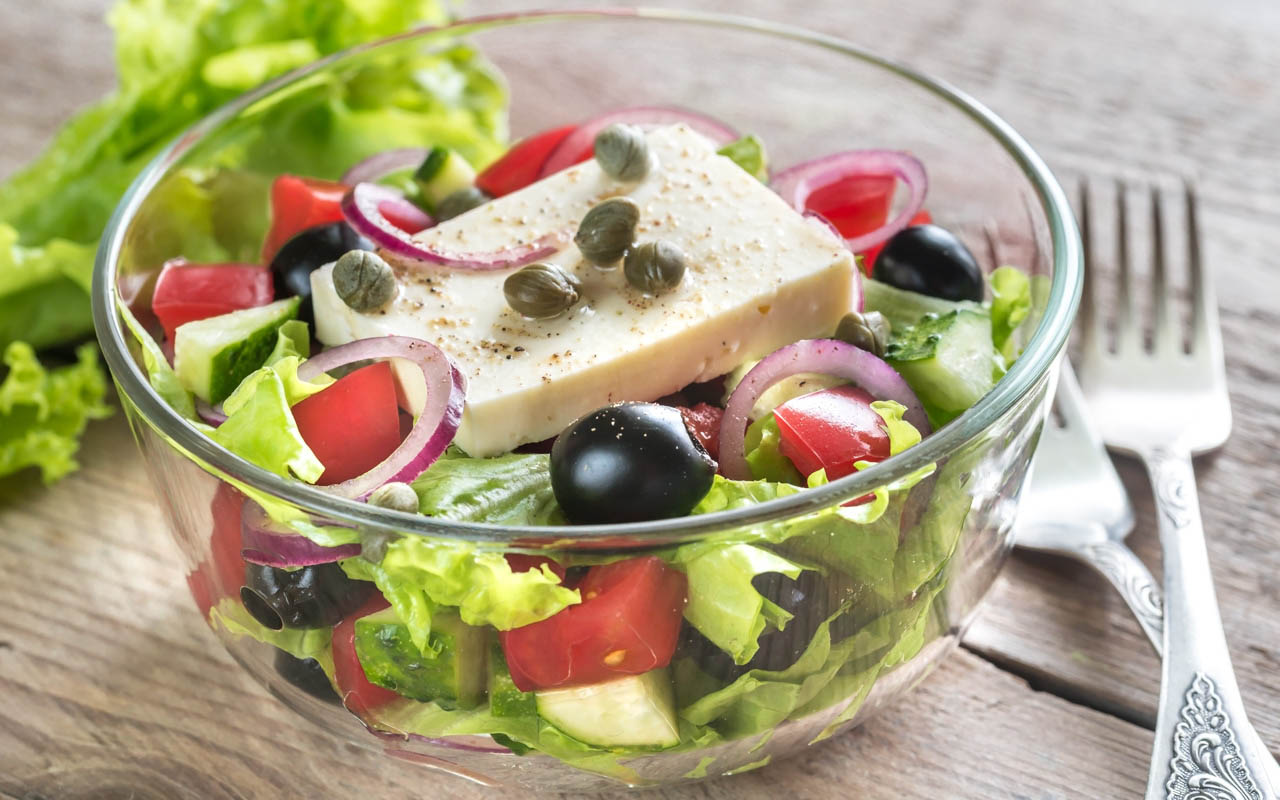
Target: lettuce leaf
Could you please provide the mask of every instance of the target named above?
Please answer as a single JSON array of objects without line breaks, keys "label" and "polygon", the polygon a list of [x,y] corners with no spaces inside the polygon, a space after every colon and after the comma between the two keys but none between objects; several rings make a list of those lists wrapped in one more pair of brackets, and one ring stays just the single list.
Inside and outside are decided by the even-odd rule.
[{"label": "lettuce leaf", "polygon": [[106,383],[98,364],[96,348],[90,343],[77,348],[75,364],[48,370],[39,363],[31,346],[23,342],[12,342],[5,349],[3,359],[8,372],[0,383],[0,477],[30,467],[38,468],[45,483],[53,482],[76,468],[75,455],[78,449],[78,437],[89,420],[107,417],[112,411],[105,403]]},{"label": "lettuce leaf", "polygon": [[412,484],[419,497],[421,512],[430,516],[462,521],[479,521],[507,525],[541,525],[564,524],[564,518],[551,488],[548,456],[544,454],[512,454],[491,458],[469,458],[451,449],[427,469]]},{"label": "lettuce leaf", "polygon": [[1012,336],[1015,331],[1029,315],[1032,308],[1032,291],[1030,278],[1023,271],[1011,266],[1003,266],[993,271],[988,279],[992,294],[990,310],[993,344],[1007,362],[1011,363],[1018,354],[1018,346]]}]

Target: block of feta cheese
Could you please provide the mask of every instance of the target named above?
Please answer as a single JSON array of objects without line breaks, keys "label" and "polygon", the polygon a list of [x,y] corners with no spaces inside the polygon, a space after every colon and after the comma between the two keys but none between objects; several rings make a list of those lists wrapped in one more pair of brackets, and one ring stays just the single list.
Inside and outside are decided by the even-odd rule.
[{"label": "block of feta cheese", "polygon": [[[656,399],[693,382],[711,379],[796,340],[830,334],[853,300],[854,258],[830,230],[796,212],[768,188],[716,151],[713,142],[681,124],[646,133],[658,163],[644,180],[629,184],[609,179],[591,159],[418,234],[417,240],[451,252],[493,252],[561,230],[570,234],[565,247],[547,260],[576,275],[583,284],[582,299],[563,315],[549,320],[529,320],[506,306],[502,285],[512,269],[485,271],[394,264],[399,294],[385,309],[369,313],[354,312],[335,294],[331,264],[312,274],[317,339],[329,346],[390,333],[430,340],[450,356],[467,378],[466,410],[455,443],[472,456],[490,456],[554,436],[581,415],[614,401]],[[636,241],[664,238],[684,249],[689,263],[683,281],[669,293],[651,297],[628,285],[620,266],[606,270],[586,262],[570,239],[585,213],[604,198],[626,194],[642,209]],[[423,380],[411,367],[398,363],[402,385],[412,410],[422,407]]]}]

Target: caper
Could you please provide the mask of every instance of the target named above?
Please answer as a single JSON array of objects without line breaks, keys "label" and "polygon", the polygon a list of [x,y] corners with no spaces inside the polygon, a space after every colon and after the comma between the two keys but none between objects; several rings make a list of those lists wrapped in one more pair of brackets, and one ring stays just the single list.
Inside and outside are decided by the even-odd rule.
[{"label": "caper", "polygon": [[416,514],[419,510],[419,499],[412,487],[405,483],[399,482],[390,482],[379,487],[370,494],[367,501],[370,505]]},{"label": "caper", "polygon": [[493,199],[482,190],[474,186],[468,186],[451,193],[443,198],[436,206],[434,210],[434,216],[437,222],[441,222],[451,219],[486,203]]},{"label": "caper", "polygon": [[551,263],[536,263],[522,268],[509,276],[504,282],[503,288],[506,299],[510,307],[522,315],[537,319],[554,317],[571,307],[580,298],[582,286],[578,279]]},{"label": "caper", "polygon": [[588,211],[581,222],[574,240],[582,254],[587,260],[602,266],[614,264],[623,257],[634,241],[640,210],[634,201],[625,197],[615,197],[604,201]]},{"label": "caper", "polygon": [[371,563],[378,564],[384,560],[389,545],[402,537],[398,533],[374,528],[360,530],[359,536],[361,548],[360,556]]},{"label": "caper", "polygon": [[663,240],[642,243],[629,251],[624,259],[624,273],[626,280],[634,287],[649,294],[658,294],[672,289],[680,283],[686,270],[686,258],[684,252],[673,243]]},{"label": "caper", "polygon": [[621,123],[614,123],[601,130],[596,136],[594,142],[595,157],[604,172],[612,178],[622,181],[632,182],[641,180],[649,173],[652,161],[649,146],[642,131],[637,127]]},{"label": "caper", "polygon": [[883,357],[891,331],[890,323],[880,312],[873,311],[864,313],[851,312],[842,317],[833,337],[865,350],[879,357]]},{"label": "caper", "polygon": [[339,296],[349,307],[358,312],[371,312],[383,307],[395,296],[397,285],[393,271],[386,261],[372,251],[362,250],[351,250],[340,256],[334,266],[332,276],[335,289]]}]

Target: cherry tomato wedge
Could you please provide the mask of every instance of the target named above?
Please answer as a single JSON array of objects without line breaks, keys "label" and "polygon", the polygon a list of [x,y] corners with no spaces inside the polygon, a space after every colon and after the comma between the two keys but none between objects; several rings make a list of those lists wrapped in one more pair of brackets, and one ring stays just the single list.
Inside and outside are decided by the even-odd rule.
[{"label": "cherry tomato wedge", "polygon": [[[862,268],[867,275],[871,275],[875,261],[887,242],[887,241],[875,246],[859,254],[862,258]],[[932,223],[933,220],[930,213],[926,210],[921,210],[911,218],[906,227]]]},{"label": "cherry tomato wedge", "polygon": [[399,694],[369,682],[355,648],[355,622],[359,619],[387,608],[389,604],[380,593],[375,592],[361,608],[346,617],[334,627],[332,645],[334,664],[334,677],[338,692],[346,708],[362,717],[376,708],[401,698]]},{"label": "cherry tomato wedge", "polygon": [[494,197],[500,197],[527,186],[536,180],[544,163],[550,154],[577,126],[569,125],[544,131],[521,140],[511,147],[508,152],[478,175],[475,181],[477,187]]},{"label": "cherry tomato wedge", "polygon": [[209,555],[187,576],[188,584],[202,613],[207,617],[209,610],[224,597],[238,597],[245,578],[245,563],[241,555],[242,545],[242,510],[245,497],[230,484],[219,483],[210,506],[212,527],[209,543]]},{"label": "cherry tomato wedge", "polygon": [[291,175],[282,175],[274,180],[271,190],[271,225],[263,245],[262,262],[268,265],[281,247],[292,237],[303,230],[319,225],[343,220],[340,204],[349,187],[339,183]]},{"label": "cherry tomato wedge", "polygon": [[152,301],[152,310],[164,329],[167,338],[173,340],[176,327],[188,322],[228,313],[232,311],[266,305],[274,299],[272,277],[267,267],[241,264],[192,264],[178,257],[165,263],[157,278]]},{"label": "cherry tomato wedge", "polygon": [[578,586],[583,601],[537,623],[499,633],[514,683],[521,691],[598,683],[625,675],[639,674],[668,665],[673,654],[687,597],[687,580],[684,574],[652,555],[590,568]]},{"label": "cherry tomato wedge", "polygon": [[348,374],[324,390],[299,402],[292,407],[292,412],[303,439],[326,469],[317,484],[328,485],[344,481],[369,471],[394,451],[401,441],[401,429],[394,377],[387,362],[377,362]]},{"label": "cherry tomato wedge", "polygon": [[403,203],[384,203],[379,206],[379,210],[389,222],[397,228],[409,234],[415,234],[434,225],[434,220],[425,212],[419,209],[411,203],[407,201]]},{"label": "cherry tomato wedge", "polygon": [[540,568],[544,563],[559,578],[562,583],[565,581],[566,571],[562,565],[550,558],[543,556],[514,553],[507,553],[504,557],[513,572],[525,572]]},{"label": "cherry tomato wedge", "polygon": [[892,175],[852,175],[820,187],[809,194],[805,201],[806,209],[822,214],[846,239],[872,232],[884,225],[887,220],[896,184],[896,177]]},{"label": "cherry tomato wedge", "polygon": [[780,450],[805,476],[824,468],[828,479],[832,480],[854,473],[856,461],[880,462],[890,456],[889,437],[883,420],[871,407],[874,398],[862,389],[851,386],[840,386],[800,396],[777,407],[774,411],[781,437]]},{"label": "cherry tomato wedge", "polygon": [[724,412],[722,408],[706,403],[699,403],[691,407],[679,407],[687,428],[693,436],[713,458],[718,459],[719,453],[719,431]]}]

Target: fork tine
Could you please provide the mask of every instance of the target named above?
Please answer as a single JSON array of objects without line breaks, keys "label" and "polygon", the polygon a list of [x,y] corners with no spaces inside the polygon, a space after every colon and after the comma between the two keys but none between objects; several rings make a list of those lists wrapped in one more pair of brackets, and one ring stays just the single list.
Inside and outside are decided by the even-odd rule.
[{"label": "fork tine", "polygon": [[1100,357],[1105,349],[1105,332],[1103,318],[1096,308],[1097,294],[1095,290],[1094,271],[1095,263],[1092,257],[1092,234],[1088,182],[1083,176],[1079,181],[1078,190],[1079,227],[1082,244],[1082,251],[1085,265],[1081,306],[1080,311],[1081,351],[1086,361]]},{"label": "fork tine", "polygon": [[1116,183],[1116,252],[1119,275],[1118,288],[1119,294],[1116,298],[1115,349],[1116,354],[1142,352],[1141,332],[1136,304],[1134,299],[1132,265],[1129,255],[1129,241],[1127,199],[1127,190],[1123,181],[1118,179]]},{"label": "fork tine", "polygon": [[1163,210],[1160,189],[1154,185],[1150,189],[1151,232],[1152,240],[1152,296],[1154,312],[1152,339],[1152,352],[1163,355],[1182,352],[1182,334],[1177,318],[1171,307],[1175,301],[1171,294],[1172,289],[1168,277],[1165,248]]},{"label": "fork tine", "polygon": [[1191,352],[1197,355],[1206,355],[1220,363],[1222,346],[1220,325],[1215,291],[1212,280],[1203,264],[1197,212],[1197,201],[1194,189],[1187,181],[1184,185],[1184,194],[1186,206],[1187,250],[1190,269],[1193,309]]}]

